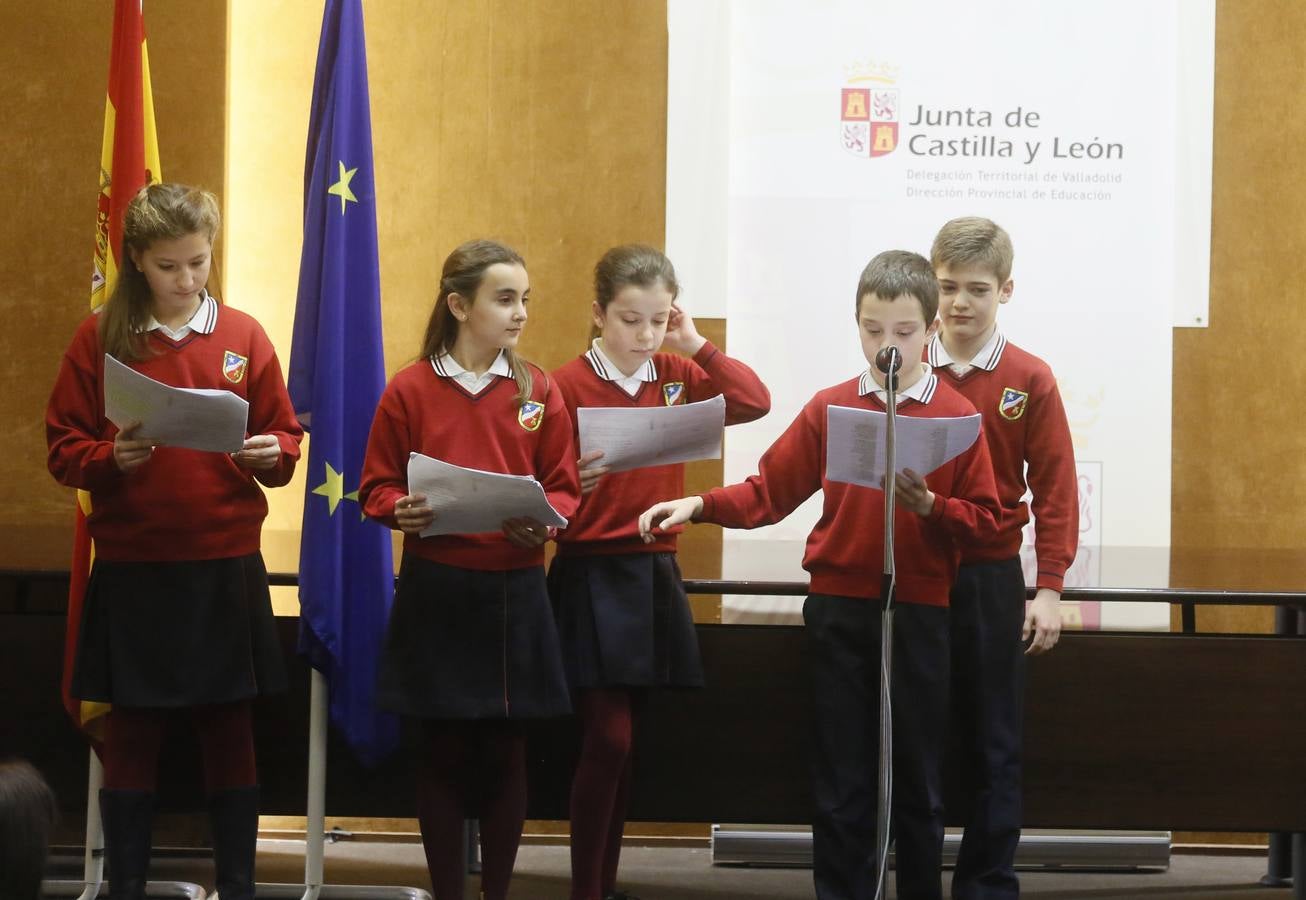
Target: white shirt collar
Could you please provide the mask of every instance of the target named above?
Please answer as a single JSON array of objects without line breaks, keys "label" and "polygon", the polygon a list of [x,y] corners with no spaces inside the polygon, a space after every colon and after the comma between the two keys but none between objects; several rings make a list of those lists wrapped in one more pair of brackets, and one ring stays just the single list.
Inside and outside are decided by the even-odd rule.
[{"label": "white shirt collar", "polygon": [[585,356],[596,373],[602,379],[615,382],[633,396],[642,383],[656,381],[658,376],[652,357],[630,376],[624,375],[620,370],[604,353],[601,346],[601,338],[595,338]]},{"label": "white shirt collar", "polygon": [[[930,402],[937,388],[938,377],[927,363],[925,374],[908,388],[895,393],[896,405],[900,405],[906,400],[911,399],[926,405]],[[868,369],[862,373],[859,380],[858,391],[860,396],[875,395],[883,404],[887,399],[887,391],[876,382]]]},{"label": "white shirt collar", "polygon": [[988,341],[979,350],[971,360],[954,360],[945,349],[940,335],[936,333],[929,345],[927,355],[929,363],[933,367],[951,366],[955,368],[973,366],[992,372],[999,363],[1007,340],[996,327]]},{"label": "white shirt collar", "polygon": [[512,371],[505,351],[501,350],[499,354],[488,370],[479,376],[463,367],[447,352],[431,359],[432,366],[437,375],[454,379],[474,394],[478,393],[491,383],[495,377],[511,377]]},{"label": "white shirt collar", "polygon": [[216,300],[205,291],[201,291],[201,302],[196,311],[188,321],[175,330],[159,322],[151,315],[140,331],[146,333],[156,330],[162,331],[165,335],[174,340],[179,340],[192,331],[202,334],[211,334],[216,326],[219,305]]}]

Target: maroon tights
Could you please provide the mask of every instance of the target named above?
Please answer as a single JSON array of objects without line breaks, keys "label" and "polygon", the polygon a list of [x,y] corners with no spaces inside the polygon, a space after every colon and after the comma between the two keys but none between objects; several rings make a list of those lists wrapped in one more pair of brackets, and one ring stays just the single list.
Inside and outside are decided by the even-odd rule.
[{"label": "maroon tights", "polygon": [[505,720],[428,720],[424,723],[423,750],[418,776],[418,812],[434,900],[461,900],[467,862],[464,850],[464,825],[466,818],[479,818],[482,871],[482,896],[487,900],[505,900],[525,818],[527,800],[524,737],[518,725]]},{"label": "maroon tights", "polygon": [[570,803],[572,880],[571,900],[599,900],[614,891],[631,780],[631,752],[636,695],[626,688],[580,690],[577,703],[583,735],[580,759],[573,779]]},{"label": "maroon tights", "polygon": [[[178,711],[154,708],[128,708],[114,705],[107,717],[102,755],[105,788],[116,790],[136,790],[153,792],[156,788],[158,760],[169,718]],[[188,710],[202,749],[205,787],[209,795],[225,789],[251,786],[257,783],[250,701],[242,700],[229,703],[194,706]]]}]

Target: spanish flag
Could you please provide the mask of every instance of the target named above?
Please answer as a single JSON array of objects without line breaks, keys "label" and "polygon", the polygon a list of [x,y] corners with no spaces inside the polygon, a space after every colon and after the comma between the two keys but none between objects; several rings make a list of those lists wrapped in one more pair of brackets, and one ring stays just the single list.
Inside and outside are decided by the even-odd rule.
[{"label": "spanish flag", "polygon": [[[90,308],[94,310],[104,303],[112,290],[119,271],[124,212],[129,202],[144,185],[161,180],[159,156],[143,20],[142,0],[115,0],[115,7],[102,148]],[[101,718],[108,710],[107,704],[80,701],[71,696],[71,679],[84,596],[94,551],[85,523],[92,502],[88,492],[79,491],[76,510],[62,689],[64,705],[75,724],[97,737]]]}]

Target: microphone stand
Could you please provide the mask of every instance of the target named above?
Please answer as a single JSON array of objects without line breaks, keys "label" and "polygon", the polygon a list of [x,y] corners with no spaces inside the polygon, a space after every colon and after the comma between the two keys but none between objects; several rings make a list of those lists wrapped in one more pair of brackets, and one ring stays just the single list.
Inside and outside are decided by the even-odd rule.
[{"label": "microphone stand", "polygon": [[885,454],[884,551],[880,590],[882,603],[880,675],[878,782],[877,801],[876,898],[884,896],[890,836],[893,783],[892,753],[893,749],[891,694],[894,603],[896,588],[896,573],[894,547],[896,452],[895,440],[897,375],[903,361],[897,348],[889,347],[879,351],[875,361],[876,367],[885,374],[886,408]]}]

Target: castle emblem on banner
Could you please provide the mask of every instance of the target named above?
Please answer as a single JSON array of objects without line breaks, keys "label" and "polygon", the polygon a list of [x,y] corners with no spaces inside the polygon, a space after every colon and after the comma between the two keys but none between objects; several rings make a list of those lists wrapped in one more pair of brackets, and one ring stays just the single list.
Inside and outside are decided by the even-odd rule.
[{"label": "castle emblem on banner", "polygon": [[846,152],[864,158],[872,158],[889,154],[897,147],[899,140],[899,92],[896,86],[899,67],[870,61],[858,61],[846,66],[846,82],[841,91],[840,143]]}]

